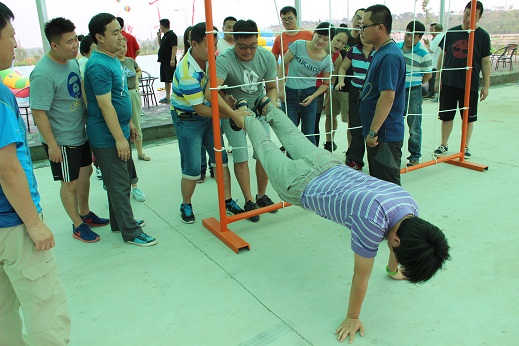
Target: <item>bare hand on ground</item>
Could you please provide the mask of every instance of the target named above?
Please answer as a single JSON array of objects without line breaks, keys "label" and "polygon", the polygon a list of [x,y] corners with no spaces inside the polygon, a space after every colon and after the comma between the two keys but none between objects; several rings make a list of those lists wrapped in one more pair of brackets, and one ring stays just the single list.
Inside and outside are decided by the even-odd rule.
[{"label": "bare hand on ground", "polygon": [[364,326],[359,319],[352,319],[347,317],[338,328],[334,334],[338,336],[337,339],[342,343],[349,335],[349,344],[353,343],[354,338],[358,330],[360,335],[364,337]]},{"label": "bare hand on ground", "polygon": [[32,227],[27,227],[26,230],[29,236],[34,243],[35,244],[34,249],[38,251],[45,251],[50,249],[54,247],[55,245],[54,237],[52,231],[42,222]]}]

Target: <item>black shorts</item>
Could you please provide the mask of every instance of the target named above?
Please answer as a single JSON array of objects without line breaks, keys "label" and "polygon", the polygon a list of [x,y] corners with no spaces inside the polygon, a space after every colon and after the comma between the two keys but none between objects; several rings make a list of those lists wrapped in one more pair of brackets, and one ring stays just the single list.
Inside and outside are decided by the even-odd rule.
[{"label": "black shorts", "polygon": [[161,82],[170,83],[172,82],[175,69],[175,67],[171,67],[169,62],[167,63],[161,63],[160,66],[160,80]]},{"label": "black shorts", "polygon": [[[463,89],[446,85],[442,85],[440,92],[440,96],[439,100],[440,104],[440,112],[437,118],[443,121],[452,121],[455,116],[457,108],[459,107],[461,116],[463,116],[464,98],[465,89]],[[468,122],[472,122],[477,121],[478,91],[470,91],[470,103],[468,113],[469,115]]]},{"label": "black shorts", "polygon": [[[92,159],[91,149],[88,140],[83,145],[77,146],[60,146],[62,157],[63,158],[62,162],[50,162],[54,181],[58,181],[71,182],[78,179],[79,177],[80,168],[91,165]],[[44,143],[43,145],[48,158],[48,145]]]}]

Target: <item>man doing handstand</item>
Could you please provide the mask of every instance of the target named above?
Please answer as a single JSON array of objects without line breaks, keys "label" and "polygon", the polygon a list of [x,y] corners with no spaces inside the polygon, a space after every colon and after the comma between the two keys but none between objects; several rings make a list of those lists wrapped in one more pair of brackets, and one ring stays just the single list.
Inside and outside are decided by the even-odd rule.
[{"label": "man doing handstand", "polygon": [[[351,344],[357,331],[364,336],[364,327],[359,318],[361,309],[379,245],[386,238],[390,252],[386,271],[395,279],[406,279],[413,283],[422,283],[430,279],[444,264],[449,258],[449,247],[444,234],[439,228],[418,217],[418,206],[410,194],[398,185],[375,178],[349,168],[327,151],[312,144],[277,107],[271,105],[269,98],[260,96],[256,101],[253,110],[258,116],[264,116],[290,155],[291,159],[284,155],[270,139],[260,121],[255,116],[239,116],[233,114],[232,119],[236,125],[246,131],[273,187],[283,200],[314,212],[327,219],[348,227],[352,231],[351,247],[354,252],[354,272],[350,293],[348,309],[346,317],[336,332],[340,341],[344,341],[348,336]],[[236,102],[236,108],[244,109],[248,106],[245,100],[241,99]]]}]

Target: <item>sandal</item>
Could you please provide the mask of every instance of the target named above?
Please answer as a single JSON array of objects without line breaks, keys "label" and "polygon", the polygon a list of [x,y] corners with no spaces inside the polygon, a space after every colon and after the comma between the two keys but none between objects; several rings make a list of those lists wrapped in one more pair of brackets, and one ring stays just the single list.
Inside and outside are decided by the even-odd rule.
[{"label": "sandal", "polygon": [[138,155],[138,159],[141,160],[145,161],[149,161],[152,159],[144,153],[140,154],[142,155]]},{"label": "sandal", "polygon": [[[234,109],[237,109],[244,106],[246,107],[248,106],[248,102],[245,98],[241,98],[236,101]],[[236,125],[236,124],[230,117],[229,119],[229,123],[231,128],[235,131],[241,131],[242,129]]]},{"label": "sandal", "polygon": [[[264,109],[271,101],[266,95],[265,95],[261,95],[255,100],[253,109],[252,109],[256,114],[258,117],[265,116],[262,114]],[[262,102],[262,101],[266,96],[266,100]]]}]

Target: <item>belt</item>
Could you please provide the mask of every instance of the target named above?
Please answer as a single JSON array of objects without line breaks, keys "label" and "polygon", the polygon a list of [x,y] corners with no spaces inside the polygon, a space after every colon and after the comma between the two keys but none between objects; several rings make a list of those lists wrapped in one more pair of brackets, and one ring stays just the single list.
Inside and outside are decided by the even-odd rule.
[{"label": "belt", "polygon": [[178,119],[186,120],[190,119],[194,116],[195,116],[199,115],[195,112],[185,112],[178,115]]},{"label": "belt", "polygon": [[409,88],[406,88],[406,92],[407,91],[411,90],[412,91],[417,89],[421,87],[421,85],[416,85]]}]

